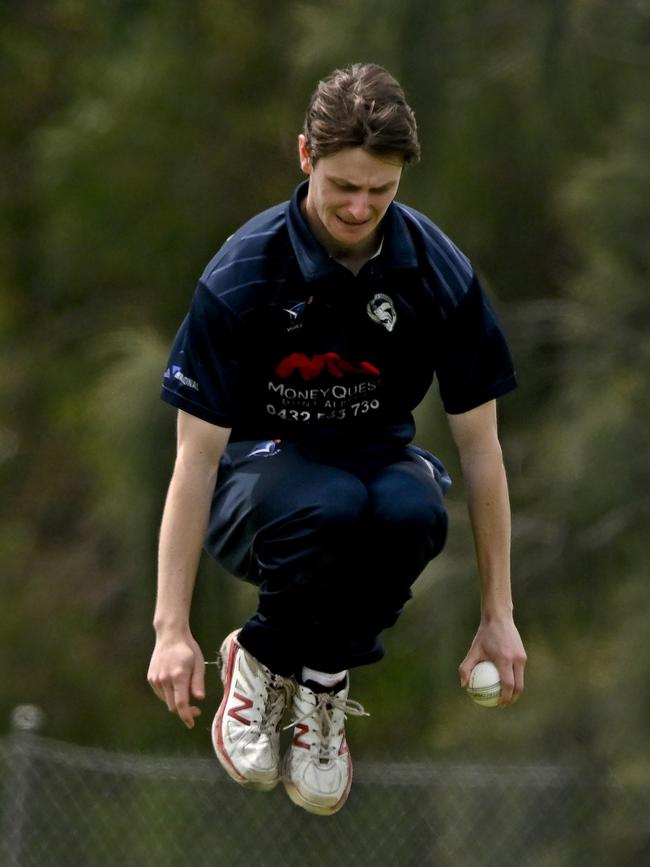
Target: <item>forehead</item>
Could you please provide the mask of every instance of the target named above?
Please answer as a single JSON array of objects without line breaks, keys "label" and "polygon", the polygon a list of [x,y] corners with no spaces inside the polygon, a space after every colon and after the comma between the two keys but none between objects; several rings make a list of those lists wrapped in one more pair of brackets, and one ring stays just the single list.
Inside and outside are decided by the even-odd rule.
[{"label": "forehead", "polygon": [[320,157],[314,171],[320,168],[322,173],[340,180],[344,180],[352,185],[378,187],[399,181],[404,163],[400,157],[384,156],[378,156],[359,147],[355,148],[346,148],[328,156]]}]

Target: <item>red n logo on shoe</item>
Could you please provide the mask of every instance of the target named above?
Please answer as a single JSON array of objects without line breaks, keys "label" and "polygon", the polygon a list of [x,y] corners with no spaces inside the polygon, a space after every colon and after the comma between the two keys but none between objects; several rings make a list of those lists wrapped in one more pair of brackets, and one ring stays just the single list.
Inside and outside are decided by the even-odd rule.
[{"label": "red n logo on shoe", "polygon": [[233,707],[228,710],[228,715],[242,724],[246,725],[250,725],[250,720],[244,717],[240,716],[240,712],[245,711],[253,707],[253,701],[237,692],[234,692],[234,697],[242,703],[240,705]]},{"label": "red n logo on shoe", "polygon": [[295,725],[295,733],[292,742],[293,746],[301,748],[310,749],[309,744],[304,742],[300,740],[301,736],[305,735],[309,730],[309,726],[300,722]]}]

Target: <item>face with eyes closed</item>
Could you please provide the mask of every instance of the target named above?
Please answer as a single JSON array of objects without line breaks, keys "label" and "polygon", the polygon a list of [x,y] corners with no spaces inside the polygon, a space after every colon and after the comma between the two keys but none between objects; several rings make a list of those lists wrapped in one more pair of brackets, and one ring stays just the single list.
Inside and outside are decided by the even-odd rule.
[{"label": "face with eyes closed", "polygon": [[303,211],[313,232],[329,253],[335,257],[373,253],[378,241],[380,223],[397,192],[403,167],[403,159],[398,156],[378,156],[360,147],[346,148],[328,156],[321,157],[313,167],[305,138],[303,134],[299,138],[299,152],[301,168],[309,177],[309,191],[303,202]]}]

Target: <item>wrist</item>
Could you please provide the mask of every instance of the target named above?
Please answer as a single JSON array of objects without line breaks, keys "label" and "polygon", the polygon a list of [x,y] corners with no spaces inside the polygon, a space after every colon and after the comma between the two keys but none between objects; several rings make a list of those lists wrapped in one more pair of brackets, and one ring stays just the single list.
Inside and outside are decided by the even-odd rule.
[{"label": "wrist", "polygon": [[512,621],[514,617],[514,609],[512,601],[508,601],[490,602],[483,602],[481,606],[481,622],[485,624],[502,621]]},{"label": "wrist", "polygon": [[161,616],[155,616],[153,623],[153,627],[158,639],[165,638],[184,638],[191,634],[190,627],[188,618],[184,618]]}]

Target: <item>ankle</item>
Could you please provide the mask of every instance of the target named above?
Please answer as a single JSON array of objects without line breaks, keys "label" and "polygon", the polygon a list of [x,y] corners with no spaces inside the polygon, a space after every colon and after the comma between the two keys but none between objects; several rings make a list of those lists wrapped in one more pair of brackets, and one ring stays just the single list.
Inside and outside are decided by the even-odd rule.
[{"label": "ankle", "polygon": [[347,679],[347,670],[335,673],[323,672],[304,666],[298,680],[302,685],[306,686],[316,693],[326,692],[335,693],[339,691],[346,685]]}]

